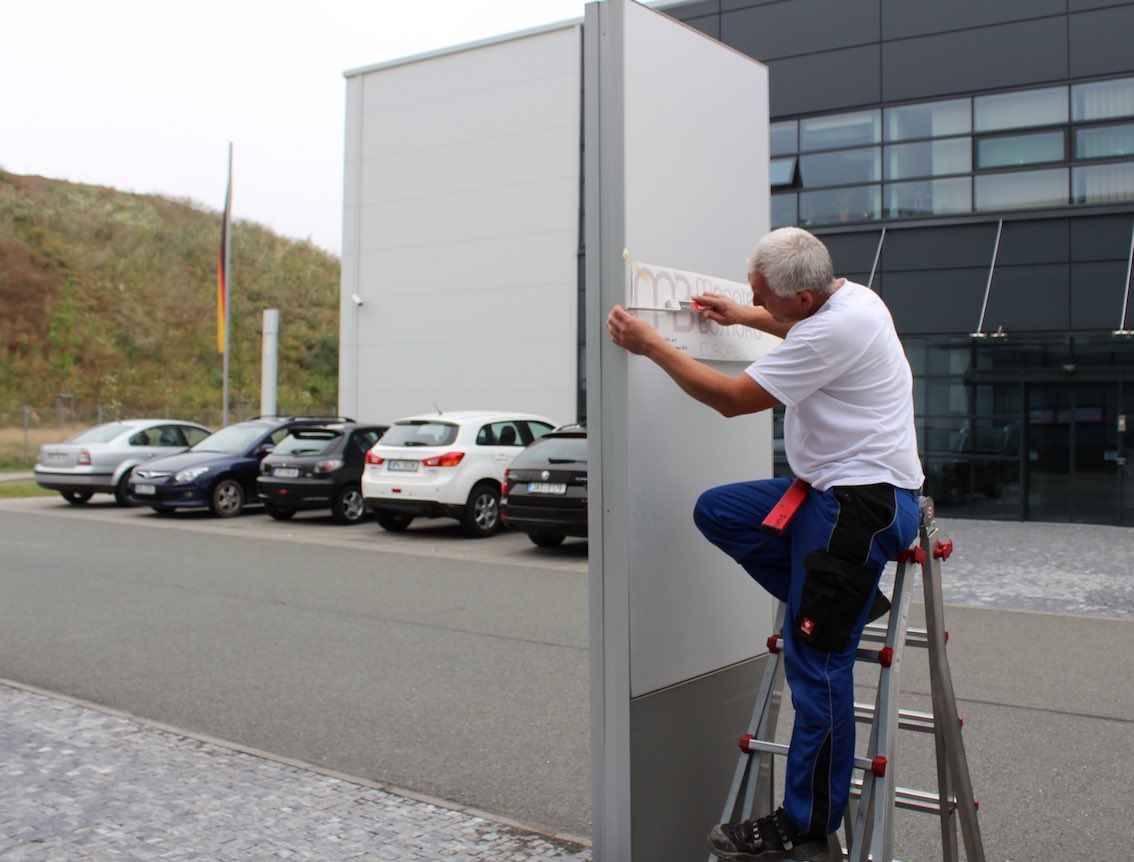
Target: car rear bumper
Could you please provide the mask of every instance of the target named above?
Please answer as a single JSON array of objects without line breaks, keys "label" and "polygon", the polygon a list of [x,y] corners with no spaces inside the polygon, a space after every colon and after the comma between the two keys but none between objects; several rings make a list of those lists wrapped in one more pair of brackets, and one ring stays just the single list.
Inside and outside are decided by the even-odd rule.
[{"label": "car rear bumper", "polygon": [[280,508],[289,509],[325,508],[330,506],[337,488],[333,483],[319,481],[296,479],[284,480],[267,477],[262,477],[257,480],[257,494],[260,500]]},{"label": "car rear bumper", "polygon": [[464,512],[465,506],[450,505],[433,500],[409,499],[392,499],[385,497],[365,497],[364,502],[367,510],[371,512],[384,511],[410,515],[416,517],[449,517],[460,518]]},{"label": "car rear bumper", "polygon": [[35,483],[48,490],[111,493],[115,490],[112,474],[72,474],[54,473],[37,469],[34,472]]},{"label": "car rear bumper", "polygon": [[538,505],[526,505],[522,502],[513,502],[511,497],[501,507],[501,519],[508,526],[526,533],[535,533],[558,534],[575,537],[588,537],[588,517],[585,499],[580,506],[578,501],[565,500],[559,501],[568,504],[560,506]]}]

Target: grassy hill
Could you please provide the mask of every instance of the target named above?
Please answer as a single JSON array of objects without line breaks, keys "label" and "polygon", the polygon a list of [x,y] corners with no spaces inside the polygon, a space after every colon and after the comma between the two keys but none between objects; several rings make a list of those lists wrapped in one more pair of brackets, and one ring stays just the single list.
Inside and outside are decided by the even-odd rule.
[{"label": "grassy hill", "polygon": [[[191,419],[219,414],[224,366],[216,347],[216,274],[221,215],[188,202],[0,171],[0,410],[50,406],[63,393],[73,405],[101,405],[109,411],[170,407],[175,414]],[[255,222],[235,221],[232,232],[230,400],[252,415],[259,407],[262,310],[270,307],[280,310],[278,405],[281,414],[333,411],[337,403],[339,260],[311,243],[284,239]]]}]

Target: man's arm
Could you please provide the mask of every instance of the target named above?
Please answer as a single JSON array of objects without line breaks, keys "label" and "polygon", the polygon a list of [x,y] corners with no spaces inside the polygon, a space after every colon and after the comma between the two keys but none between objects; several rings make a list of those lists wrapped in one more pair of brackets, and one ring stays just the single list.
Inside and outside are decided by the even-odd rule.
[{"label": "man's arm", "polygon": [[721,325],[742,325],[784,338],[794,323],[775,320],[765,307],[741,304],[723,295],[710,293],[691,297],[701,308],[702,316]]},{"label": "man's arm", "polygon": [[694,359],[671,345],[652,327],[632,315],[619,305],[614,308],[608,317],[608,330],[614,343],[634,354],[645,356],[661,368],[690,396],[728,417],[757,412],[777,406],[779,402],[746,373],[730,377]]}]

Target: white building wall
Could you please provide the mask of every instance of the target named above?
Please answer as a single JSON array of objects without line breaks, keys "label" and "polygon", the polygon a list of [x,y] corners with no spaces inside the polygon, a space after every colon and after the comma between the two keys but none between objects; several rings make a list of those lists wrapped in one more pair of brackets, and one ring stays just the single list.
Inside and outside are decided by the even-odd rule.
[{"label": "white building wall", "polygon": [[578,300],[577,265],[580,181],[581,27],[566,25],[347,74],[347,93],[340,373],[340,407],[344,414],[371,420],[389,420],[423,411],[477,408],[527,410],[567,423],[576,417]]}]

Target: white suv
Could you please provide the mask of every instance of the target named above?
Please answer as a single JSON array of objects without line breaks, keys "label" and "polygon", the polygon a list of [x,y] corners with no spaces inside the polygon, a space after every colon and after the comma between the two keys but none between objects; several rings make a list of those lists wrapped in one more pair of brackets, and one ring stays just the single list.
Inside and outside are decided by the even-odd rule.
[{"label": "white suv", "polygon": [[555,428],[551,419],[533,414],[478,411],[458,411],[417,416],[396,420],[367,454],[361,486],[366,506],[384,530],[403,531],[415,517],[457,517],[468,536],[486,537],[498,529],[500,491],[505,469],[524,447]]}]

